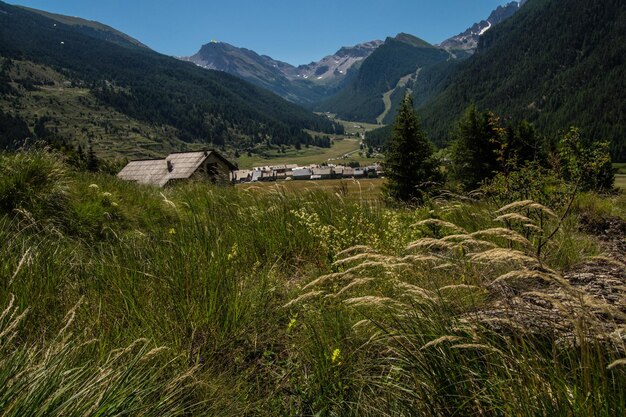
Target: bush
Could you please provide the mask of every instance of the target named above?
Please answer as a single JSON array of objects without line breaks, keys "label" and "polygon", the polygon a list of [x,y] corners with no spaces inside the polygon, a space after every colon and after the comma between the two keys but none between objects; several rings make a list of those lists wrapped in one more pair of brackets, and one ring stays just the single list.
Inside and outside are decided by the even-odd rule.
[{"label": "bush", "polygon": [[0,166],[3,172],[0,178],[0,213],[11,214],[17,212],[35,221],[58,223],[68,214],[68,193],[69,179],[67,169],[58,156],[44,150],[19,152],[15,154],[0,154]]}]

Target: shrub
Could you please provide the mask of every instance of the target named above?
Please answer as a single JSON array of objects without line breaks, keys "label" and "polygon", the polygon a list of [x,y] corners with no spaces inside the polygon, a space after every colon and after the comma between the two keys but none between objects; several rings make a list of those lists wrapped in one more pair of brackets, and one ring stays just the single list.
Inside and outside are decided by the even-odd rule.
[{"label": "shrub", "polygon": [[68,193],[69,179],[67,169],[57,155],[51,154],[44,150],[19,152],[15,154],[0,154],[0,166],[3,172],[0,178],[0,213],[11,214],[17,212],[36,221],[46,221],[58,224],[68,211]]}]

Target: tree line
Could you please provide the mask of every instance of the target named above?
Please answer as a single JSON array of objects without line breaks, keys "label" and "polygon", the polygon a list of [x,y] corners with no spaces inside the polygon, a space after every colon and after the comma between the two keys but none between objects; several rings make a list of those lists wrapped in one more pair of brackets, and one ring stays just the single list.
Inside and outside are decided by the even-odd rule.
[{"label": "tree line", "polygon": [[401,104],[391,135],[385,146],[385,172],[388,179],[385,192],[390,198],[401,201],[419,203],[429,195],[451,188],[466,192],[479,189],[484,193],[495,195],[514,195],[518,198],[539,200],[555,192],[555,187],[568,184],[578,190],[609,191],[613,189],[615,171],[612,167],[609,142],[596,140],[577,127],[572,127],[565,131],[555,140],[548,140],[539,134],[533,125],[526,121],[515,123],[504,121],[496,114],[487,110],[482,111],[471,105],[457,122],[452,134],[453,140],[448,148],[436,153],[434,145],[428,140],[413,106],[413,100],[408,94]]}]

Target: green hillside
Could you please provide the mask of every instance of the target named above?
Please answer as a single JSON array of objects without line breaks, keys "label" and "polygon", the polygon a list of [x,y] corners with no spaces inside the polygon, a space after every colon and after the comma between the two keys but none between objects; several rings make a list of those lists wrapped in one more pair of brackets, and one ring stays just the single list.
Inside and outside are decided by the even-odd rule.
[{"label": "green hillside", "polygon": [[88,20],[73,16],[67,16],[30,8],[26,7],[21,7],[25,10],[38,14],[56,21],[73,27],[90,36],[113,42],[126,46],[134,46],[148,48],[148,47],[139,41],[111,27],[96,21]]},{"label": "green hillside", "polygon": [[416,73],[419,69],[423,70],[447,60],[450,56],[446,51],[436,48],[422,40],[406,34],[401,34],[394,38],[389,38],[363,62],[358,72],[348,84],[337,94],[319,106],[320,110],[336,113],[340,118],[376,123],[376,119],[386,111],[383,96],[387,93],[392,93],[390,99],[393,106],[404,93],[406,85],[398,84],[403,77],[419,78]]},{"label": "green hillside", "polygon": [[612,154],[617,160],[626,160],[626,107],[624,103],[626,87],[626,3],[621,0],[605,0],[598,2],[579,0],[528,0],[519,13],[484,34],[476,54],[459,66],[458,70],[439,82],[443,92],[421,109],[424,126],[436,142],[444,143],[452,124],[472,102],[480,108],[490,109],[508,119],[516,120],[527,119],[547,134],[552,134],[571,125],[576,125],[584,129],[593,139],[612,139]]},{"label": "green hillside", "polygon": [[[4,58],[0,70],[1,105],[10,116],[33,121],[43,116],[37,105],[23,104],[50,87],[55,87],[64,97],[67,89],[81,88],[84,98],[80,104],[85,109],[75,112],[79,118],[72,121],[79,131],[89,123],[90,113],[111,109],[129,120],[125,127],[133,125],[129,130],[153,130],[150,134],[156,142],[212,143],[219,146],[226,144],[244,148],[253,143],[269,141],[276,144],[306,143],[310,137],[303,129],[329,133],[341,131],[341,127],[320,116],[313,114],[270,93],[227,74],[201,69],[192,64],[159,54],[130,42],[113,42],[103,39],[101,30],[85,31],[84,26],[64,23],[24,9],[0,3],[0,57]],[[41,68],[47,75],[37,78],[34,70],[27,70],[25,77],[15,77],[14,62]],[[47,114],[46,124],[68,126],[68,121],[59,114]],[[43,100],[56,100],[43,94]],[[99,136],[87,138],[85,133],[85,139],[99,140]]]}]

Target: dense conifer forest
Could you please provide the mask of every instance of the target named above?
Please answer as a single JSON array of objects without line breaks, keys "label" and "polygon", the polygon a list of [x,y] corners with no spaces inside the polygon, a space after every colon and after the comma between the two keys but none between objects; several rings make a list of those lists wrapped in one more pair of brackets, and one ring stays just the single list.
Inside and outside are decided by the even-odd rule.
[{"label": "dense conifer forest", "polygon": [[[626,89],[626,3],[620,0],[593,2],[581,0],[564,1],[556,0],[529,0],[516,15],[483,34],[476,55],[458,65],[458,69],[439,82],[444,91],[419,109],[425,126],[434,142],[447,143],[452,123],[472,102],[481,108],[490,108],[505,118],[519,121],[526,118],[544,132],[553,135],[571,125],[579,126],[596,140],[611,140],[612,156],[617,160],[626,160],[626,107],[623,102]],[[417,96],[425,93],[421,90],[415,90]]]}]

